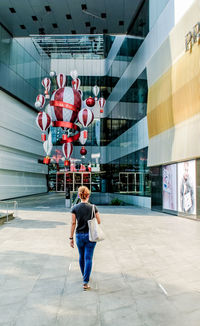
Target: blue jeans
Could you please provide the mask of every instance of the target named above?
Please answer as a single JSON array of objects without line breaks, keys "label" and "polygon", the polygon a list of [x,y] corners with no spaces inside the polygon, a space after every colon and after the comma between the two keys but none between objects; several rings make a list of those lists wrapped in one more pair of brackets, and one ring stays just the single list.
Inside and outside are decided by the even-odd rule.
[{"label": "blue jeans", "polygon": [[89,234],[87,233],[77,233],[76,236],[76,242],[79,252],[79,261],[81,272],[83,276],[83,283],[88,283],[89,281],[90,276],[92,268],[92,261],[94,249],[96,245],[96,242],[90,242],[89,239]]}]

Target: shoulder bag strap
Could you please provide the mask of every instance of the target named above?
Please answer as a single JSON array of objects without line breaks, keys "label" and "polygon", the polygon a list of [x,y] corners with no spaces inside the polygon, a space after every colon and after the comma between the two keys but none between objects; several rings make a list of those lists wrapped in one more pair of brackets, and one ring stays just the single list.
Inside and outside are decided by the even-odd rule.
[{"label": "shoulder bag strap", "polygon": [[92,205],[92,210],[91,219],[95,218],[95,212],[94,205]]}]

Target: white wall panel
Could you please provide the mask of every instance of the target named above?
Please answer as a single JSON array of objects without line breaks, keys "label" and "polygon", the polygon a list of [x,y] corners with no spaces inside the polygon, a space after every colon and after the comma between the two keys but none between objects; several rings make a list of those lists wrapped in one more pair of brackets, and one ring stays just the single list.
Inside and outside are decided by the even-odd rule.
[{"label": "white wall panel", "polygon": [[62,73],[67,74],[65,75],[69,76],[71,71],[76,69],[79,75],[80,76],[104,76],[105,74],[105,60],[103,59],[96,60],[94,59],[88,60],[90,59],[52,59],[51,62],[51,70],[56,72],[57,74]]},{"label": "white wall panel", "polygon": [[120,35],[122,36],[116,36],[114,41],[110,50],[107,58],[105,62],[105,70],[106,74],[107,74],[117,54],[125,38],[125,35]]},{"label": "white wall panel", "polygon": [[9,170],[0,170],[0,197],[2,201],[2,199],[13,198],[34,194],[46,192],[47,191],[46,180],[46,176],[44,175],[21,172]]},{"label": "white wall panel", "polygon": [[151,198],[149,197],[137,196],[114,193],[112,193],[110,194],[111,200],[117,198],[130,205],[134,205],[136,206],[143,207],[151,209]]},{"label": "white wall panel", "polygon": [[46,175],[48,171],[48,167],[38,163],[38,159],[45,155],[40,137],[41,133],[35,122],[37,113],[31,109],[10,96],[2,91],[0,91],[0,200],[4,199],[33,194],[45,192],[47,191]]},{"label": "white wall panel", "polygon": [[56,72],[57,74],[62,73],[67,74],[65,75],[70,76],[70,72],[73,70],[77,70],[79,76],[103,76],[108,75],[109,77],[108,70],[110,68],[110,64],[108,64],[108,62],[113,64],[112,65],[112,72],[111,73],[112,77],[121,77],[122,72],[124,71],[127,66],[128,61],[123,60],[123,61],[116,60],[113,63],[108,58],[104,59],[100,59],[98,60],[90,59],[92,60],[86,59],[52,59],[51,62],[51,70]]},{"label": "white wall panel", "polygon": [[149,29],[151,30],[153,26],[163,10],[164,10],[164,8],[167,4],[170,1],[168,0],[149,0]]},{"label": "white wall panel", "polygon": [[112,45],[107,58],[105,59],[84,59],[86,58],[80,59],[51,59],[51,70],[56,72],[58,74],[63,73],[69,76],[72,70],[77,70],[80,77],[81,76],[103,76],[107,75],[110,68],[113,63],[112,76],[120,77],[119,64],[122,70],[127,65],[126,61],[123,62],[119,61],[113,62],[125,38],[125,35],[120,36],[116,36],[114,41]]},{"label": "white wall panel", "polygon": [[186,12],[192,5],[196,0],[174,0],[175,17],[175,23],[176,25],[183,16]]}]

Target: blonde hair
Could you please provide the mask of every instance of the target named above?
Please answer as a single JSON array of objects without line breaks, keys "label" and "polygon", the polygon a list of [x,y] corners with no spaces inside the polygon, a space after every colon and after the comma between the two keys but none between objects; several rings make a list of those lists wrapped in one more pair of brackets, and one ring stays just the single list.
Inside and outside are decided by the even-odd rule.
[{"label": "blonde hair", "polygon": [[89,197],[90,193],[90,191],[86,186],[82,186],[78,188],[78,193],[80,198],[84,200]]}]

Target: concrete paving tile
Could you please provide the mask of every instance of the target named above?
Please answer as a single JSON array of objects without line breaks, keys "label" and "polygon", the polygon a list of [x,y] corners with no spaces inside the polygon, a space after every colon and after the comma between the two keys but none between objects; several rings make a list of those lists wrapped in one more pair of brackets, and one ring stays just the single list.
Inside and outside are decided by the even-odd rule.
[{"label": "concrete paving tile", "polygon": [[58,313],[57,318],[55,325],[56,326],[64,326],[68,325],[79,326],[99,326],[101,325],[97,313],[93,313],[88,307],[88,309],[84,308],[85,309],[66,310]]},{"label": "concrete paving tile", "polygon": [[184,282],[189,282],[200,281],[200,269],[192,268],[186,271],[184,271],[181,273],[181,277],[186,281]]},{"label": "concrete paving tile", "polygon": [[183,321],[182,319],[182,324],[180,325],[185,326],[189,326],[187,325],[194,326],[199,326],[200,322],[200,310],[197,310],[191,313],[186,313],[182,314],[184,315]]},{"label": "concrete paving tile", "polygon": [[0,322],[3,324],[10,323],[14,321],[20,310],[23,306],[23,301],[21,302],[17,302],[19,303],[12,304],[12,307],[10,304],[4,305],[0,305]]},{"label": "concrete paving tile", "polygon": [[82,275],[80,270],[75,270],[77,271],[72,271],[74,272],[70,271],[67,275],[67,279],[68,283],[69,283],[73,282],[78,281],[82,282]]},{"label": "concrete paving tile", "polygon": [[61,277],[62,278],[66,275],[67,271],[67,269],[53,268],[46,268],[46,267],[42,269],[40,275],[40,279],[57,278]]},{"label": "concrete paving tile", "polygon": [[143,326],[143,323],[140,318],[138,314],[133,305],[130,305],[130,306],[119,308],[120,309],[111,310],[101,314],[101,325],[104,326],[114,326],[112,325],[119,326],[123,325],[128,326]]},{"label": "concrete paving tile", "polygon": [[[97,291],[93,289],[87,291],[83,291],[82,286],[79,290],[79,292],[73,293],[69,293],[65,290],[62,296],[60,305],[61,309],[65,309],[65,307],[69,307],[73,309],[77,308],[75,307],[82,309],[80,308],[86,307],[89,305],[92,310],[96,310],[96,305],[98,301]],[[76,305],[73,304],[76,303]]]},{"label": "concrete paving tile", "polygon": [[132,290],[133,296],[135,297],[138,295],[143,295],[152,296],[162,294],[162,291],[158,284],[153,280],[151,279],[144,279],[133,282],[129,282],[130,287]]},{"label": "concrete paving tile", "polygon": [[[64,293],[68,294],[66,295],[73,294],[71,295],[75,294],[79,294],[82,289],[83,284],[82,283],[80,280],[75,280],[77,281],[72,281],[71,283],[71,281],[66,283],[64,290]],[[93,287],[91,284],[91,281],[89,285]],[[95,289],[96,287],[96,286],[94,287]]]},{"label": "concrete paving tile", "polygon": [[35,283],[37,278],[35,277],[31,277],[27,278],[25,277],[21,278],[20,275],[13,276],[9,275],[10,276],[6,277],[5,281],[2,286],[2,290],[10,290],[21,289],[26,288],[30,290],[32,289]]},{"label": "concrete paving tile", "polygon": [[193,292],[189,293],[183,293],[169,297],[169,302],[173,303],[176,307],[179,312],[184,313],[188,313],[192,312],[196,310],[200,310],[200,293],[196,292]]},{"label": "concrete paving tile", "polygon": [[187,283],[189,288],[190,288],[193,293],[193,291],[196,292],[200,292],[200,281],[192,281]]},{"label": "concrete paving tile", "polygon": [[138,281],[144,279],[152,279],[152,274],[144,268],[144,265],[143,267],[130,269],[130,270],[125,271],[123,274],[126,280],[132,282]]},{"label": "concrete paving tile", "polygon": [[161,279],[161,278],[156,281],[163,286],[167,293],[167,296],[172,296],[176,295],[190,291],[194,292],[194,285],[190,283],[186,283],[180,276],[180,278],[170,279],[172,280]]},{"label": "concrete paving tile", "polygon": [[95,276],[98,282],[99,281],[108,280],[113,279],[118,277],[122,274],[122,270],[121,269],[117,267],[118,268],[107,269],[105,268],[103,272],[98,271],[98,267],[96,270],[95,268]]},{"label": "concrete paving tile", "polygon": [[[19,289],[9,290],[1,290],[0,293],[0,306],[3,305],[8,305],[8,304],[12,305],[16,303],[19,303],[25,300],[28,296],[31,290],[30,290],[27,288],[17,288]],[[1,322],[1,318],[0,320]]]},{"label": "concrete paving tile", "polygon": [[106,293],[111,293],[116,292],[120,290],[125,290],[129,288],[130,286],[125,280],[123,277],[123,276],[112,279],[100,281],[97,282],[98,292],[99,293],[101,294]]},{"label": "concrete paving tile", "polygon": [[50,306],[58,307],[60,303],[60,299],[61,293],[51,291],[47,292],[46,291],[42,292],[31,292],[27,297],[25,302],[25,306],[29,309],[36,306],[40,305],[41,307]]},{"label": "concrete paving tile", "polygon": [[55,307],[51,306],[41,306],[38,304],[37,306],[27,309],[27,307],[24,307],[16,317],[15,321],[14,326],[37,326],[35,325],[42,326],[46,326],[51,325],[54,320],[54,324],[55,324],[56,318],[56,314]]},{"label": "concrete paving tile", "polygon": [[161,295],[148,296],[150,297],[144,296],[138,296],[135,298],[136,302],[137,310],[140,317],[144,324],[150,326],[157,325],[161,326],[165,325],[167,326],[171,325],[173,326],[173,321],[176,320],[177,314],[178,314],[176,309],[173,304],[169,302],[165,296],[160,294]]},{"label": "concrete paving tile", "polygon": [[32,291],[34,292],[51,293],[55,293],[59,294],[63,290],[65,283],[65,277],[56,277],[58,278],[54,278],[38,279],[36,282]]},{"label": "concrete paving tile", "polygon": [[134,301],[132,297],[131,292],[132,291],[126,289],[124,290],[120,290],[116,292],[112,293],[100,294],[99,296],[100,308],[100,312],[105,312],[105,311],[117,309],[127,305],[127,303],[132,304],[134,305]]}]

